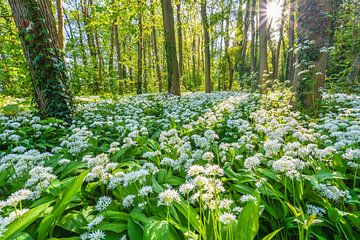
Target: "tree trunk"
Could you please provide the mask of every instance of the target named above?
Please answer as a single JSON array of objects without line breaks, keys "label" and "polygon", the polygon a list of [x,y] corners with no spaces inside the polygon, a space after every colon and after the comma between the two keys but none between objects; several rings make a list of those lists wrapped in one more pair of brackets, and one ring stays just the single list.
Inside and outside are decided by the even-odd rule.
[{"label": "tree trunk", "polygon": [[67,79],[65,67],[60,48],[55,26],[55,20],[51,8],[51,2],[44,0],[35,1],[9,0],[16,25],[19,32],[25,57],[30,69],[33,84],[35,93],[35,97],[39,107],[42,117],[55,117],[65,119],[69,118],[72,110],[72,99],[70,94],[67,89]]},{"label": "tree trunk", "polygon": [[298,96],[300,100],[306,108],[312,111],[320,108],[320,102],[321,98],[320,89],[324,86],[326,75],[326,69],[328,57],[327,51],[323,51],[322,48],[327,48],[329,43],[330,18],[325,14],[331,12],[331,4],[326,0],[299,0],[298,10],[299,14],[298,25],[299,43],[306,46],[308,41],[313,42],[307,49],[302,49],[299,54],[299,62],[313,62],[315,67],[310,69],[306,66],[304,66],[304,70],[309,70],[310,76],[304,77],[298,74],[299,87],[299,92]]},{"label": "tree trunk", "polygon": [[294,46],[295,26],[295,19],[294,14],[295,10],[296,0],[290,0],[289,19],[289,23],[288,38],[289,42],[288,61],[287,63],[288,73],[287,77],[289,81],[290,80],[291,83],[294,83],[294,58]]},{"label": "tree trunk", "polygon": [[250,22],[250,4],[250,0],[247,0],[246,7],[245,20],[244,25],[244,29],[243,36],[244,34],[243,40],[241,58],[241,62],[239,70],[240,70],[239,72],[240,74],[245,72],[245,62],[248,45],[248,33]]},{"label": "tree trunk", "polygon": [[123,67],[121,62],[122,60],[119,37],[117,21],[114,26],[114,37],[115,45],[117,60],[117,71],[119,83],[119,93],[122,94],[123,94],[125,87],[123,76]]},{"label": "tree trunk", "polygon": [[207,7],[206,0],[201,0],[201,13],[203,29],[204,39],[204,52],[205,72],[205,92],[210,94],[211,90],[211,77],[210,73],[211,71],[210,66],[211,68],[210,61],[210,42],[209,29],[209,25],[207,17],[206,8]]},{"label": "tree trunk", "polygon": [[103,58],[101,46],[99,35],[96,29],[95,31],[95,39],[96,47],[98,58],[98,89],[100,94],[102,94],[104,91],[103,71]]},{"label": "tree trunk", "polygon": [[354,85],[356,82],[360,80],[360,74],[359,76],[360,70],[360,49],[359,51],[360,45],[360,28],[358,27],[360,19],[360,5],[357,5],[357,10],[356,14],[354,18],[353,29],[352,38],[353,42],[352,43],[352,55],[351,59],[353,63],[351,72],[348,75],[346,80],[346,84],[350,86]]},{"label": "tree trunk", "polygon": [[155,25],[156,24],[155,19],[155,7],[152,1],[150,1],[151,8],[150,8],[152,19],[152,36],[153,50],[155,58],[155,63],[156,73],[158,85],[158,92],[161,93],[162,91],[162,80],[160,68],[159,58],[157,42],[157,37]]},{"label": "tree trunk", "polygon": [[138,53],[138,58],[137,67],[138,65],[137,84],[136,88],[137,90],[137,94],[142,94],[142,88],[143,68],[143,28],[142,17],[141,8],[142,10],[141,4],[141,0],[138,1],[139,6],[138,21],[138,37],[137,41]]},{"label": "tree trunk", "polygon": [[180,95],[180,88],[179,73],[177,55],[176,51],[176,47],[174,27],[174,18],[172,5],[171,0],[162,0],[162,10],[164,26],[165,38],[165,46],[167,66],[168,78],[168,93],[176,95]]},{"label": "tree trunk", "polygon": [[[227,60],[228,69],[229,73],[229,90],[232,90],[233,80],[234,65],[231,59],[231,57],[229,53],[230,31],[229,33],[230,19],[230,7],[229,7],[226,15],[225,22],[225,31],[224,48],[225,56]],[[229,6],[231,6],[232,2],[231,0]]]},{"label": "tree trunk", "polygon": [[259,84],[261,88],[264,83],[264,74],[266,74],[268,70],[267,57],[267,0],[260,0],[259,7]]},{"label": "tree trunk", "polygon": [[109,56],[109,60],[108,73],[109,79],[112,79],[113,72],[114,66],[114,39],[115,25],[114,23],[111,27],[110,40]]},{"label": "tree trunk", "polygon": [[[250,26],[251,24],[251,53],[250,57],[251,71],[251,77],[253,77],[255,70],[255,66],[256,66],[255,62],[256,60],[255,53],[255,49],[256,31],[255,25],[256,7],[256,0],[252,0],[251,17],[251,21]],[[255,89],[256,85],[254,80],[253,78],[251,82],[252,87],[253,91]]]},{"label": "tree trunk", "polygon": [[57,11],[58,25],[59,44],[59,46],[64,55],[65,52],[65,47],[64,26],[64,14],[62,4],[62,0],[56,0]]},{"label": "tree trunk", "polygon": [[177,32],[178,42],[179,68],[179,74],[180,82],[182,82],[185,88],[184,80],[183,78],[184,76],[184,72],[183,53],[183,40],[182,31],[181,12],[181,0],[177,0],[176,6],[177,10]]},{"label": "tree trunk", "polygon": [[280,53],[281,47],[283,40],[283,32],[285,21],[285,13],[286,1],[284,1],[282,8],[282,14],[281,23],[279,31],[279,38],[276,49],[274,63],[274,79],[279,79],[279,67]]}]

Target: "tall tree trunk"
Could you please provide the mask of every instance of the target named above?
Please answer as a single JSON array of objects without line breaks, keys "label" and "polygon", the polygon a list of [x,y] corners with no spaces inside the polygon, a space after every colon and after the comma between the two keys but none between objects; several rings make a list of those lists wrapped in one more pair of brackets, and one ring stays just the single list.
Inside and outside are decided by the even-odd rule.
[{"label": "tall tree trunk", "polygon": [[201,13],[203,29],[204,37],[204,52],[205,72],[205,92],[210,94],[211,90],[211,74],[210,76],[211,71],[210,66],[211,68],[210,59],[210,42],[209,29],[209,25],[207,17],[206,8],[207,7],[206,0],[201,0]]},{"label": "tall tree trunk", "polygon": [[225,23],[225,31],[224,48],[225,56],[227,60],[227,62],[229,73],[229,90],[232,90],[234,70],[234,65],[232,61],[231,57],[229,53],[230,32],[229,30],[230,22],[230,13],[232,2],[231,0],[226,14]]},{"label": "tall tree trunk", "polygon": [[291,83],[294,83],[294,47],[295,27],[295,19],[294,15],[295,11],[296,0],[290,0],[289,15],[289,20],[288,39],[289,43],[288,60],[287,64],[288,72],[287,78],[289,79]]},{"label": "tall tree trunk", "polygon": [[162,91],[162,80],[160,68],[159,58],[157,42],[157,37],[155,23],[156,25],[155,18],[155,7],[152,1],[150,1],[151,8],[150,8],[152,19],[152,38],[153,50],[155,58],[155,63],[156,73],[158,85],[158,92],[161,93]]},{"label": "tall tree trunk", "polygon": [[356,82],[360,80],[360,49],[359,51],[360,45],[360,30],[359,26],[360,18],[360,4],[358,4],[356,10],[356,14],[354,18],[353,28],[352,39],[353,40],[352,45],[352,55],[351,59],[353,63],[352,64],[352,69],[348,75],[346,80],[346,84],[350,86],[354,85]]},{"label": "tall tree trunk", "polygon": [[112,24],[111,28],[110,39],[109,56],[109,60],[108,73],[109,79],[112,79],[114,66],[114,40],[115,24]]},{"label": "tall tree trunk", "polygon": [[99,34],[98,33],[96,29],[95,31],[95,37],[96,49],[98,57],[98,89],[100,94],[102,94],[104,91],[103,71],[103,58],[101,46]]},{"label": "tall tree trunk", "polygon": [[326,14],[331,12],[331,4],[326,0],[299,0],[298,10],[299,14],[298,25],[299,43],[305,46],[308,41],[313,42],[307,49],[303,48],[299,54],[299,62],[313,62],[315,67],[311,69],[306,66],[305,70],[309,70],[310,77],[304,77],[298,74],[299,87],[299,93],[298,95],[299,99],[308,110],[316,110],[320,108],[320,102],[321,98],[320,89],[324,87],[326,75],[326,69],[328,57],[327,51],[323,51],[320,49],[328,47],[329,41],[330,19]]},{"label": "tall tree trunk", "polygon": [[137,41],[138,53],[138,58],[137,67],[138,65],[137,84],[136,88],[137,90],[137,94],[142,94],[142,88],[143,68],[143,30],[142,15],[141,10],[142,12],[141,0],[138,0],[139,9],[138,18],[138,37]]},{"label": "tall tree trunk", "polygon": [[194,90],[193,89],[193,86],[195,86],[196,78],[196,38],[195,40],[196,36],[194,32],[192,39],[192,83],[190,85],[190,91]]},{"label": "tall tree trunk", "polygon": [[264,83],[264,74],[268,71],[267,56],[267,0],[260,0],[259,7],[259,83],[261,87]]},{"label": "tall tree trunk", "polygon": [[279,64],[280,56],[281,46],[283,42],[283,32],[285,21],[285,17],[286,1],[284,1],[282,8],[282,14],[281,23],[279,31],[279,39],[276,48],[276,50],[274,62],[274,79],[279,79]]},{"label": "tall tree trunk", "polygon": [[177,0],[176,6],[177,12],[177,32],[178,42],[179,68],[179,74],[180,82],[182,82],[185,88],[184,80],[183,78],[184,76],[184,72],[183,53],[183,40],[182,31],[181,12],[181,0]]},{"label": "tall tree trunk", "polygon": [[72,99],[67,89],[67,77],[64,63],[59,45],[58,37],[55,26],[55,21],[51,7],[51,2],[44,0],[35,1],[9,0],[16,25],[19,32],[25,57],[30,69],[33,84],[35,93],[35,97],[41,113],[43,117],[55,117],[64,119],[69,118],[72,108]]},{"label": "tall tree trunk", "polygon": [[56,0],[57,13],[58,25],[59,44],[59,46],[64,55],[65,51],[65,43],[64,30],[65,32],[64,23],[64,13],[63,11],[62,0]]},{"label": "tall tree trunk", "polygon": [[94,74],[94,72],[98,72],[98,68],[97,53],[95,44],[95,38],[93,30],[91,26],[92,17],[90,12],[92,4],[92,0],[86,1],[88,0],[80,0],[82,11],[86,37],[89,49],[92,68],[92,83],[93,87],[97,92],[99,89],[99,82],[98,75]]},{"label": "tall tree trunk", "polygon": [[245,62],[248,45],[248,34],[250,22],[250,8],[251,6],[250,1],[252,0],[247,0],[246,5],[246,9],[244,25],[243,40],[241,58],[241,62],[240,66],[239,71],[240,74],[245,72]]},{"label": "tall tree trunk", "polygon": [[[256,63],[255,64],[256,59],[255,54],[256,54],[255,49],[256,31],[255,25],[256,9],[256,0],[252,0],[251,15],[251,24],[250,22],[251,28],[251,54],[250,56],[251,72],[252,79],[255,71]],[[251,82],[252,88],[254,90],[256,86],[256,83],[253,78]]]},{"label": "tall tree trunk", "polygon": [[165,38],[165,46],[167,66],[168,78],[168,93],[176,95],[180,95],[180,86],[179,73],[177,56],[176,47],[174,27],[174,20],[173,9],[172,5],[171,0],[161,0],[162,6],[162,10],[164,26]]},{"label": "tall tree trunk", "polygon": [[117,72],[119,83],[119,93],[122,94],[123,94],[125,87],[125,83],[123,77],[123,67],[121,62],[122,60],[120,44],[119,37],[117,21],[114,26],[114,37],[116,53],[117,65]]}]

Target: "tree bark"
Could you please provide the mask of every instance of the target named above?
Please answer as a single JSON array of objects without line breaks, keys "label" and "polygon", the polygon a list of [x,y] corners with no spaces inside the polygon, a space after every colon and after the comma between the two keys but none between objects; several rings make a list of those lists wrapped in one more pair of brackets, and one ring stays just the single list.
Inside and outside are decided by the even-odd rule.
[{"label": "tree bark", "polygon": [[267,0],[260,0],[259,7],[259,84],[261,87],[264,83],[265,77],[264,79],[264,74],[268,71],[267,56]]},{"label": "tree bark", "polygon": [[331,12],[331,4],[326,0],[299,0],[298,10],[299,14],[298,25],[299,43],[305,46],[308,41],[313,43],[306,49],[302,49],[299,54],[299,62],[314,62],[314,68],[309,69],[308,66],[304,66],[309,72],[309,76],[306,78],[298,74],[299,90],[298,96],[300,100],[306,108],[312,111],[320,108],[320,104],[321,96],[320,89],[324,87],[326,75],[326,69],[328,58],[328,52],[322,49],[328,47],[329,42],[330,18],[325,14]]},{"label": "tree bark", "polygon": [[123,94],[125,87],[125,85],[123,77],[123,67],[121,62],[122,60],[120,44],[119,37],[117,21],[114,26],[114,37],[116,53],[117,63],[117,72],[119,83],[119,93],[122,94]]},{"label": "tree bark", "polygon": [[274,63],[274,79],[279,79],[279,64],[280,56],[281,46],[283,42],[283,32],[285,21],[285,13],[286,1],[284,1],[282,8],[282,14],[281,23],[279,31],[279,38],[276,49]]},{"label": "tree bark", "polygon": [[180,82],[182,82],[185,87],[183,76],[184,78],[184,72],[183,53],[183,38],[182,31],[181,12],[181,0],[177,0],[176,6],[177,12],[177,32],[178,42],[179,68],[179,74]]},{"label": "tree bark", "polygon": [[57,11],[58,25],[59,44],[59,46],[64,55],[65,51],[65,43],[64,30],[65,32],[64,23],[64,15],[62,3],[62,0],[56,0]]},{"label": "tree bark", "polygon": [[211,84],[211,77],[210,72],[211,74],[210,51],[210,42],[209,29],[209,25],[207,17],[206,8],[207,7],[206,0],[201,0],[201,13],[203,29],[204,39],[204,53],[205,73],[205,91],[206,93],[210,93],[212,89]]},{"label": "tree bark", "polygon": [[40,110],[42,117],[55,117],[65,119],[69,118],[72,110],[72,98],[67,88],[67,77],[64,63],[59,45],[58,36],[56,32],[55,21],[51,7],[51,2],[44,0],[35,1],[9,0],[16,25],[19,32],[25,57],[30,69],[36,100]]},{"label": "tree bark", "polygon": [[139,6],[138,21],[138,37],[137,41],[138,53],[138,60],[137,64],[138,68],[137,81],[137,85],[136,90],[137,88],[137,94],[142,94],[143,66],[143,28],[142,17],[141,8],[142,10],[141,4],[141,0],[138,1]]},{"label": "tree bark", "polygon": [[[250,21],[251,29],[251,52],[250,57],[251,73],[251,77],[253,77],[255,70],[255,66],[256,66],[255,62],[256,60],[255,53],[255,49],[256,31],[255,25],[256,7],[256,0],[252,0],[251,15],[251,23]],[[251,82],[252,87],[253,91],[255,89],[256,85],[254,80],[253,78]]]},{"label": "tree bark", "polygon": [[288,68],[287,75],[288,73],[287,77],[289,81],[290,80],[291,83],[294,83],[294,46],[295,26],[295,19],[294,14],[295,10],[296,0],[290,0],[289,15],[289,25],[288,34],[289,48],[288,55],[287,70]]},{"label": "tree bark", "polygon": [[174,18],[172,5],[171,0],[162,0],[162,10],[164,26],[165,40],[165,45],[166,57],[168,77],[168,93],[175,95],[180,95],[180,86],[179,73],[177,55],[176,51],[176,47],[174,27]]},{"label": "tree bark", "polygon": [[156,73],[158,85],[158,92],[161,93],[162,91],[162,80],[160,68],[159,58],[157,42],[157,37],[155,23],[156,25],[155,18],[155,7],[152,1],[150,1],[151,8],[150,8],[152,19],[152,38],[153,50],[155,58],[155,63]]}]

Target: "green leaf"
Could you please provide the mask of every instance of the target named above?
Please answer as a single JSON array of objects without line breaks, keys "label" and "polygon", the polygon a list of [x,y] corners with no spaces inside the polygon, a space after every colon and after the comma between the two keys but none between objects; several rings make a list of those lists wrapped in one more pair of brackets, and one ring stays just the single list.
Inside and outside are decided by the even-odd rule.
[{"label": "green leaf", "polygon": [[267,235],[263,238],[261,239],[264,240],[270,240],[279,232],[284,228],[279,228],[281,229],[278,229]]},{"label": "green leaf", "polygon": [[58,203],[55,206],[52,212],[43,219],[39,226],[38,231],[38,239],[41,240],[45,239],[47,235],[53,227],[54,227],[56,223],[60,218],[65,210],[71,202],[72,199],[77,193],[80,190],[84,180],[88,173],[88,171],[85,171],[77,177],[73,183],[69,188],[69,189],[64,191],[63,196],[63,197],[59,199]]},{"label": "green leaf", "polygon": [[259,200],[255,202],[253,201],[248,202],[243,209],[240,214],[237,222],[236,227],[234,230],[234,239],[241,240],[253,240],[257,234],[259,229]]},{"label": "green leaf", "polygon": [[48,202],[31,209],[22,216],[17,219],[13,222],[7,227],[7,231],[5,233],[2,237],[2,240],[10,239],[14,234],[22,231],[25,229],[36,220],[40,217],[43,212],[47,209],[51,202]]},{"label": "green leaf", "polygon": [[100,230],[111,231],[117,233],[121,233],[127,230],[127,224],[115,223],[103,223],[97,228]]},{"label": "green leaf", "polygon": [[57,225],[58,226],[69,231],[70,231],[81,234],[81,228],[88,223],[82,214],[82,213],[74,211],[72,211],[61,218]]},{"label": "green leaf", "polygon": [[102,214],[105,218],[117,221],[127,221],[129,217],[129,214],[128,213],[113,211],[107,211],[109,210],[105,211]]},{"label": "green leaf", "polygon": [[127,227],[129,239],[132,240],[138,240],[143,238],[142,228],[137,224],[130,218],[129,217]]},{"label": "green leaf", "polygon": [[171,234],[170,229],[169,223],[167,221],[163,221],[153,220],[145,225],[144,232],[144,240],[156,240],[160,239],[175,240],[174,236]]}]

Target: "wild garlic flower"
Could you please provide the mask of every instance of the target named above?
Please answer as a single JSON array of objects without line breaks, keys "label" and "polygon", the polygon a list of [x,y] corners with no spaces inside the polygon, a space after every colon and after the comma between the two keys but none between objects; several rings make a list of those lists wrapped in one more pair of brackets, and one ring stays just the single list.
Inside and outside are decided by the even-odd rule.
[{"label": "wild garlic flower", "polygon": [[170,206],[175,202],[180,202],[180,194],[175,190],[171,189],[167,189],[159,194],[158,206],[164,205],[166,206]]},{"label": "wild garlic flower", "polygon": [[141,197],[147,196],[147,195],[152,193],[153,191],[153,187],[149,186],[145,186],[143,187],[139,190],[139,194],[137,194]]},{"label": "wild garlic flower", "polygon": [[219,216],[219,221],[224,224],[225,224],[225,225],[230,223],[234,221],[236,221],[236,216],[230,213],[224,213]]},{"label": "wild garlic flower", "polygon": [[97,216],[89,223],[88,223],[86,228],[89,230],[93,229],[94,227],[98,225],[105,219],[104,216],[100,215],[98,216]]},{"label": "wild garlic flower", "polygon": [[243,195],[242,197],[241,195],[240,202],[245,203],[251,201],[255,202],[257,201],[256,197],[255,197],[251,195]]},{"label": "wild garlic flower", "polygon": [[316,214],[316,216],[321,218],[322,217],[326,214],[326,210],[324,208],[316,206],[312,204],[307,204],[306,207],[306,212],[309,216],[310,215]]},{"label": "wild garlic flower", "polygon": [[124,208],[128,208],[132,206],[133,206],[134,202],[136,196],[134,195],[128,195],[123,199],[122,204]]},{"label": "wild garlic flower", "polygon": [[95,209],[100,212],[101,212],[107,209],[112,202],[112,198],[108,196],[102,196],[104,197],[100,197],[96,204]]}]

